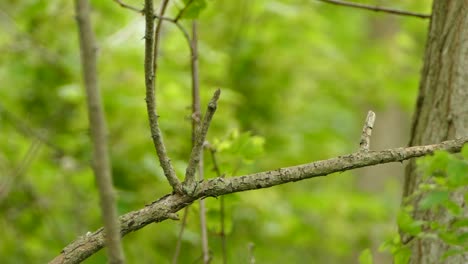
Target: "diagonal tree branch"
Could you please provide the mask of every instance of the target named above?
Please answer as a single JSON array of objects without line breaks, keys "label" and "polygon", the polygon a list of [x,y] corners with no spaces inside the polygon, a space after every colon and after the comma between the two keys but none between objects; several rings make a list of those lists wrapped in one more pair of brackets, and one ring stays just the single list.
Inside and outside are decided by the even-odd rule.
[{"label": "diagonal tree branch", "polygon": [[102,216],[106,233],[105,239],[105,243],[108,247],[108,263],[115,264],[119,264],[124,263],[124,256],[121,242],[120,229],[121,229],[115,202],[115,195],[113,187],[110,162],[107,145],[107,131],[105,118],[100,95],[98,88],[97,69],[97,60],[96,56],[97,50],[95,39],[90,19],[90,6],[88,0],[75,0],[76,17],[79,31],[79,38],[81,54],[82,69],[87,98],[88,113],[90,125],[91,137],[93,144],[93,168],[99,191]]},{"label": "diagonal tree branch", "polygon": [[[270,187],[277,185],[328,175],[337,172],[342,172],[358,168],[393,162],[398,162],[430,154],[437,150],[444,150],[450,152],[459,152],[464,144],[468,142],[468,137],[447,141],[438,144],[403,148],[388,149],[381,151],[357,152],[351,154],[301,165],[241,176],[228,178],[215,178],[201,183],[193,195],[179,194],[169,194],[139,210],[128,213],[120,217],[121,223],[121,235],[136,231],[153,222],[160,222],[173,217],[176,212],[197,200],[209,197],[215,197],[232,193]],[[82,236],[63,249],[60,255],[50,262],[51,264],[64,263],[79,263],[95,253],[104,247],[102,228],[94,232]]]},{"label": "diagonal tree branch", "polygon": [[184,187],[189,194],[193,193],[196,187],[195,184],[195,178],[196,168],[200,162],[203,149],[203,145],[213,116],[217,108],[217,102],[219,98],[221,90],[217,89],[214,94],[208,105],[208,108],[202,123],[197,128],[194,144],[190,157],[186,171],[185,178]]},{"label": "diagonal tree branch", "polygon": [[[159,127],[156,104],[155,89],[157,65],[157,57],[159,45],[162,21],[163,20],[158,20],[155,31],[154,24],[154,15],[153,0],[145,0],[145,10],[144,8],[146,22],[145,39],[145,63],[144,61],[145,71],[146,101],[152,139],[162,168],[167,179],[174,191],[181,193],[182,189],[181,184],[177,177],[174,169],[168,156],[163,140],[161,131]],[[168,0],[164,0],[161,7],[159,16],[163,17]]]},{"label": "diagonal tree branch", "polygon": [[395,9],[383,7],[369,5],[344,1],[338,0],[316,0],[323,2],[336,5],[344,6],[361,9],[369,10],[377,12],[382,12],[396,15],[418,17],[424,19],[428,19],[432,16],[428,14],[423,14],[419,13]]}]

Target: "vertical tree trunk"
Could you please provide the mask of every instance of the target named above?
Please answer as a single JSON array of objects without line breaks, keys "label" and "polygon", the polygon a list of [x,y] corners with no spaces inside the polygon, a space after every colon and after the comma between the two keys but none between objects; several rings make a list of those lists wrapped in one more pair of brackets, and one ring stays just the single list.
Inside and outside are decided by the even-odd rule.
[{"label": "vertical tree trunk", "polygon": [[[412,128],[410,145],[429,144],[468,135],[468,0],[434,0],[432,17],[426,46],[424,66],[419,89],[419,94]],[[411,242],[412,255],[410,263],[441,263],[439,259],[448,248],[446,244],[432,240],[416,240]],[[405,178],[404,196],[407,196],[415,191],[422,176],[417,173],[414,160],[407,167]],[[445,222],[450,221],[451,216],[443,212],[437,213],[433,212],[425,213],[419,212],[415,206],[415,219],[434,220]],[[445,263],[468,263],[468,255],[449,258]]]}]

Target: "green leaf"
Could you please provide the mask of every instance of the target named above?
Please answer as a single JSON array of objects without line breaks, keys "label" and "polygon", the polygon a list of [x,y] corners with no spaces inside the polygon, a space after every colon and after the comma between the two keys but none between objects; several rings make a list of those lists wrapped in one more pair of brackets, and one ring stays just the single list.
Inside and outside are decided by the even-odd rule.
[{"label": "green leaf", "polygon": [[450,200],[448,200],[444,205],[451,214],[456,215],[460,215],[462,212],[463,211],[459,204],[456,203]]},{"label": "green leaf", "polygon": [[465,144],[462,149],[461,152],[461,153],[465,160],[468,160],[468,144]]},{"label": "green leaf", "polygon": [[455,245],[459,244],[458,239],[458,235],[454,232],[444,232],[439,234],[439,238],[445,242],[445,243]]},{"label": "green leaf", "polygon": [[449,199],[449,192],[447,191],[434,191],[429,193],[421,200],[419,204],[421,209],[426,209],[433,208],[439,205],[448,201]]},{"label": "green leaf", "polygon": [[404,211],[400,211],[397,218],[398,224],[399,226],[402,231],[411,235],[417,235],[422,232],[421,231],[421,227],[424,222],[422,221],[418,221],[414,220],[410,214],[408,212]]},{"label": "green leaf", "polygon": [[468,219],[466,218],[464,218],[459,220],[453,221],[455,222],[451,225],[452,227],[458,229],[456,228],[468,227]]},{"label": "green leaf", "polygon": [[462,232],[460,233],[459,233],[457,237],[458,243],[458,244],[464,246],[462,245],[466,246],[468,241],[468,233],[466,232]]},{"label": "green leaf", "polygon": [[207,5],[205,0],[184,0],[185,5],[184,8],[185,10],[181,17],[183,19],[197,19],[202,10],[206,8]]},{"label": "green leaf", "polygon": [[445,171],[449,162],[451,157],[449,153],[444,151],[437,151],[435,152],[434,152],[433,156],[429,156],[419,160],[418,162],[418,166],[422,169],[424,173],[424,177],[426,178],[432,175],[439,176],[441,171]]},{"label": "green leaf", "polygon": [[359,258],[359,263],[362,264],[371,264],[373,263],[372,254],[369,248],[363,250],[360,255]]},{"label": "green leaf", "polygon": [[406,264],[409,262],[411,255],[411,251],[410,249],[406,247],[403,247],[395,253],[394,258],[394,263],[397,264]]},{"label": "green leaf", "polygon": [[448,163],[447,170],[448,184],[453,187],[459,187],[468,185],[468,163],[464,160],[457,159],[453,159]]}]

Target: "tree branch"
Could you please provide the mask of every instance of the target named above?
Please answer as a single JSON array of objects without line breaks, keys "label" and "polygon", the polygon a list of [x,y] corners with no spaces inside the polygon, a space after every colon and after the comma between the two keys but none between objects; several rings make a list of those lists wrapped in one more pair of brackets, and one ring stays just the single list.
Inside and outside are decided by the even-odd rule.
[{"label": "tree branch", "polygon": [[116,264],[124,263],[124,256],[121,243],[120,226],[115,201],[115,194],[113,188],[110,160],[108,155],[107,142],[107,131],[105,118],[100,95],[98,88],[97,69],[97,60],[96,56],[97,50],[95,39],[90,19],[90,8],[88,0],[75,0],[76,17],[79,31],[79,39],[80,45],[83,77],[84,79],[87,97],[88,114],[89,118],[91,135],[93,146],[93,168],[99,191],[102,216],[106,233],[105,242],[109,249],[108,252],[109,263]]},{"label": "tree branch", "polygon": [[[200,98],[199,75],[198,50],[198,31],[197,20],[192,20],[192,38],[190,47],[191,49],[192,80],[193,116],[194,114],[193,123],[193,131],[192,140],[194,145],[197,144],[197,135],[196,133],[201,125],[206,125],[206,129],[208,129],[210,120],[206,123],[201,124],[201,107]],[[206,210],[205,201],[201,199],[199,203],[200,208],[199,211],[201,234],[202,249],[203,257],[203,263],[206,264],[210,263],[211,258],[209,250],[208,236],[206,214]],[[203,181],[204,177],[203,147],[206,136],[206,131],[205,134],[201,140],[200,158],[198,164],[198,179]],[[210,115],[212,117],[216,108],[216,100],[215,103],[215,109],[210,112],[208,111],[205,116]],[[219,96],[219,89],[217,95]]]},{"label": "tree branch", "polygon": [[369,111],[367,115],[361,136],[360,143],[360,150],[363,151],[369,151],[370,145],[370,139],[376,116],[374,112],[373,111]]},{"label": "tree branch", "polygon": [[[219,200],[220,208],[220,235],[221,239],[222,257],[222,263],[225,264],[227,263],[227,246],[226,242],[225,221],[225,205],[224,196],[221,196]],[[217,151],[213,146],[209,146],[208,148],[211,154],[212,161],[213,165],[213,169],[216,173],[217,177],[224,178],[225,175],[221,173],[221,171],[217,161],[216,152]]]},{"label": "tree branch", "polygon": [[194,192],[196,187],[195,184],[195,176],[196,168],[199,163],[201,158],[201,154],[203,150],[203,145],[213,116],[217,108],[217,102],[219,98],[221,90],[217,89],[214,94],[208,105],[208,108],[201,125],[197,127],[196,135],[195,139],[195,143],[193,147],[186,171],[185,178],[184,187],[186,191],[190,194]]},{"label": "tree branch", "polygon": [[115,2],[121,6],[121,7],[137,12],[141,14],[144,14],[144,9],[140,9],[130,5],[126,4],[119,0],[114,0],[114,2]]},{"label": "tree branch", "polygon": [[[163,20],[171,23],[175,25],[181,32],[188,43],[189,46],[191,50],[193,53],[193,49],[191,45],[191,40],[189,35],[186,29],[179,23],[178,19],[172,18],[156,15],[152,14],[155,19]],[[139,9],[133,6],[129,5],[126,4],[119,0],[113,0],[122,7],[144,15],[145,15],[145,10],[143,9]],[[181,13],[183,10],[182,8]]]},{"label": "tree branch", "polygon": [[431,15],[401,10],[376,6],[366,5],[367,4],[354,3],[345,1],[335,0],[317,0],[319,1],[336,5],[351,7],[361,9],[369,10],[377,12],[382,12],[396,15],[418,17],[424,19],[428,19],[432,16]]},{"label": "tree branch", "polygon": [[[162,20],[158,20],[155,31],[154,26],[154,17],[153,0],[145,0],[145,9],[144,9],[146,21],[145,40],[145,75],[146,97],[147,110],[152,138],[161,166],[168,181],[174,190],[175,191],[181,193],[182,189],[181,184],[176,175],[173,167],[167,153],[163,140],[161,131],[159,127],[156,104],[155,89],[157,65],[157,57],[161,30]],[[159,16],[163,17],[168,0],[164,0],[162,4]]]},{"label": "tree branch", "polygon": [[[459,152],[464,144],[468,142],[468,136],[455,140],[445,141],[439,144],[402,148],[389,149],[381,151],[357,152],[351,154],[301,165],[241,176],[228,178],[216,178],[201,182],[193,195],[179,194],[169,194],[139,210],[128,213],[120,217],[121,223],[121,235],[125,235],[138,230],[149,224],[166,220],[172,214],[189,205],[198,199],[209,197],[215,197],[232,193],[270,187],[277,185],[328,175],[337,172],[342,172],[357,168],[393,162],[398,162],[430,154],[437,150],[444,150],[450,152]],[[64,263],[79,263],[98,251],[104,246],[102,228],[94,232],[82,236],[63,249],[60,255],[50,262],[51,264]]]}]

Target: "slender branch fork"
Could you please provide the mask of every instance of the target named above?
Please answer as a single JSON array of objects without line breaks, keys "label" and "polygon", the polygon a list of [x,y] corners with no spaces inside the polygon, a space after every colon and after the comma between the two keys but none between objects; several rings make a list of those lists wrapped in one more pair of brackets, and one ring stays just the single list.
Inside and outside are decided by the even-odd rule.
[{"label": "slender branch fork", "polygon": [[[351,154],[301,165],[235,177],[225,178],[220,177],[204,181],[198,184],[198,187],[192,195],[174,193],[167,195],[139,210],[131,212],[121,216],[121,235],[125,235],[138,230],[151,223],[163,221],[170,218],[174,218],[174,214],[197,200],[209,197],[215,197],[232,193],[271,187],[277,185],[328,175],[337,172],[342,172],[358,168],[393,162],[398,162],[430,154],[438,150],[443,150],[454,153],[460,151],[464,144],[468,142],[468,137],[447,141],[437,144],[366,152],[360,151]],[[96,231],[80,237],[62,250],[61,254],[49,263],[79,263],[104,247],[102,228]]]}]

